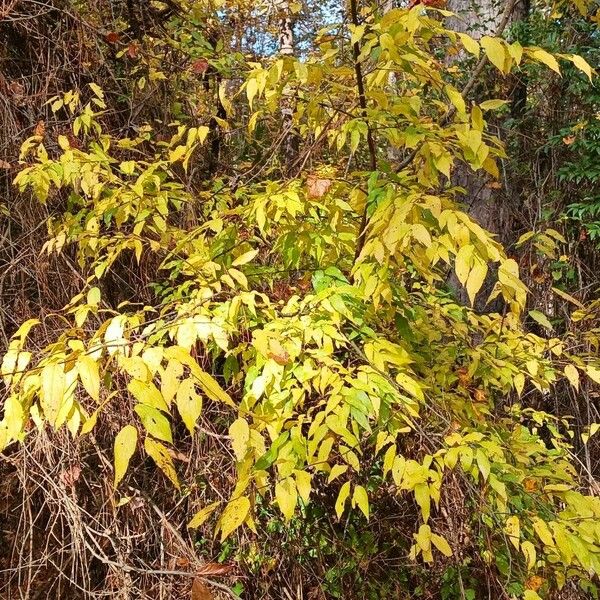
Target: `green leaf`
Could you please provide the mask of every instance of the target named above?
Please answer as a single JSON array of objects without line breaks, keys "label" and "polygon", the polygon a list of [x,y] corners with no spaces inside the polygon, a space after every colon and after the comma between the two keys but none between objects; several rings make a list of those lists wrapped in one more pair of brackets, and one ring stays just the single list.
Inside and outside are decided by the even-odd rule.
[{"label": "green leaf", "polygon": [[130,460],[134,453],[137,445],[138,433],[136,428],[130,424],[121,429],[115,438],[114,443],[114,487],[116,488],[126,473],[129,465]]}]

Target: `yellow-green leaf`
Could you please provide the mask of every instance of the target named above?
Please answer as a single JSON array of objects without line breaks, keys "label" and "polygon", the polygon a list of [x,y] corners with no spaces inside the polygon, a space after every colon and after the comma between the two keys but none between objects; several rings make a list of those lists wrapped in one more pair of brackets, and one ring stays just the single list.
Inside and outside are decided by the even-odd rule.
[{"label": "yellow-green leaf", "polygon": [[289,520],[293,517],[297,501],[297,489],[294,480],[290,477],[276,483],[275,490],[275,496],[280,510],[286,519]]},{"label": "yellow-green leaf", "polygon": [[138,433],[136,428],[130,424],[121,429],[115,438],[114,443],[114,487],[116,488],[126,473],[129,465],[130,460],[134,453],[137,445]]},{"label": "yellow-green leaf", "polygon": [[213,502],[197,512],[187,525],[187,528],[191,529],[195,529],[201,526],[219,506],[221,502]]},{"label": "yellow-green leaf", "polygon": [[367,519],[369,519],[369,504],[368,495],[366,490],[363,486],[357,485],[359,486],[355,486],[352,499],[352,505],[358,507]]},{"label": "yellow-green leaf", "polygon": [[180,487],[179,481],[171,457],[167,448],[163,444],[148,437],[147,436],[144,442],[144,447],[147,453],[173,484],[179,489]]},{"label": "yellow-green leaf", "polygon": [[78,371],[83,387],[93,400],[99,401],[100,391],[100,379],[98,365],[96,361],[89,355],[83,355],[78,358],[77,367]]},{"label": "yellow-green leaf", "polygon": [[176,405],[179,413],[184,423],[189,431],[193,435],[196,423],[202,411],[202,398],[196,392],[193,378],[186,378],[179,386],[176,396]]},{"label": "yellow-green leaf", "polygon": [[343,514],[346,501],[348,499],[350,492],[350,482],[345,482],[340,489],[336,502],[335,507],[336,514],[339,520]]},{"label": "yellow-green leaf", "polygon": [[454,554],[449,544],[445,538],[437,534],[431,534],[431,541],[436,548],[445,556],[450,557]]},{"label": "yellow-green leaf", "polygon": [[249,498],[244,495],[229,502],[222,514],[219,521],[219,528],[221,532],[221,541],[223,541],[234,531],[243,524],[247,517],[250,510],[251,504]]},{"label": "yellow-green leaf", "polygon": [[231,438],[231,444],[237,459],[239,461],[243,460],[247,451],[250,438],[250,430],[247,422],[244,418],[240,417],[231,424],[229,430],[229,434]]}]

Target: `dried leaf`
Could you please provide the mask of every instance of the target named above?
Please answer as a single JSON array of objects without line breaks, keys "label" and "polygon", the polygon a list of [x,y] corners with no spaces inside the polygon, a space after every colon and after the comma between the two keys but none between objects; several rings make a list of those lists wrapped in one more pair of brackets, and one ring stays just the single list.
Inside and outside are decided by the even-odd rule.
[{"label": "dried leaf", "polygon": [[201,75],[205,73],[208,69],[209,65],[208,61],[204,58],[200,58],[193,61],[191,64],[190,70],[194,73]]},{"label": "dried leaf", "polygon": [[194,579],[191,591],[191,600],[213,600],[214,596],[206,584],[200,579]]},{"label": "dried leaf", "polygon": [[312,199],[318,199],[324,196],[329,190],[333,182],[329,179],[321,178],[312,174],[307,177],[307,183],[308,197]]}]

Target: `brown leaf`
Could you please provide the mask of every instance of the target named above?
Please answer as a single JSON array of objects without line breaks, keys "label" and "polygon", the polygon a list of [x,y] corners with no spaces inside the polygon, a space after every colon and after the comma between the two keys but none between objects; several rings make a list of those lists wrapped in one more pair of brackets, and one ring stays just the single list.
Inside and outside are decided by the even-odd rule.
[{"label": "brown leaf", "polygon": [[565,145],[570,145],[574,143],[576,139],[576,136],[572,135],[568,135],[570,136],[564,136],[562,140]]},{"label": "brown leaf", "polygon": [[329,190],[333,182],[329,179],[321,178],[317,176],[313,175],[309,175],[307,179],[308,197],[310,198],[317,199],[323,197]]},{"label": "brown leaf", "polygon": [[5,169],[7,170],[12,168],[12,165],[8,162],[4,160],[0,159],[0,169]]},{"label": "brown leaf", "polygon": [[37,136],[43,137],[45,133],[46,129],[45,123],[43,120],[39,120],[35,127],[34,131],[34,135]]},{"label": "brown leaf", "polygon": [[210,563],[206,563],[195,573],[199,576],[203,576],[205,577],[212,576],[224,576],[230,574],[235,568],[235,566],[230,564],[223,564],[211,562]]},{"label": "brown leaf", "polygon": [[139,48],[138,44],[133,43],[128,46],[127,53],[128,56],[133,59],[137,58],[137,57],[139,53]]},{"label": "brown leaf", "polygon": [[204,58],[200,58],[195,60],[191,63],[191,72],[202,75],[206,72],[209,66],[208,61]]},{"label": "brown leaf", "polygon": [[68,488],[72,487],[79,478],[81,473],[81,469],[79,465],[73,465],[67,469],[62,470],[59,475],[59,480]]},{"label": "brown leaf", "polygon": [[106,34],[105,39],[107,42],[112,44],[117,43],[120,39],[120,35],[116,32],[110,32]]},{"label": "brown leaf", "polygon": [[205,583],[201,579],[198,578],[194,579],[191,591],[191,600],[214,600],[214,597],[212,593]]}]

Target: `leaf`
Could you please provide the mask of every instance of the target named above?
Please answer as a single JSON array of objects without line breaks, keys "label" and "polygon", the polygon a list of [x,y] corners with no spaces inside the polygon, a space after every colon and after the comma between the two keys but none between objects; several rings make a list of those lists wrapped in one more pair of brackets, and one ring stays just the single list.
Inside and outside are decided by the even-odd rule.
[{"label": "leaf", "polygon": [[532,319],[545,328],[551,330],[553,329],[553,326],[546,316],[542,312],[535,310],[531,310],[528,314]]},{"label": "leaf", "polygon": [[144,447],[148,455],[153,459],[156,464],[174,485],[178,490],[180,487],[178,477],[168,449],[162,444],[146,436],[144,443]]},{"label": "leaf", "polygon": [[350,482],[345,482],[340,489],[336,502],[335,507],[336,514],[339,520],[344,512],[345,503],[349,496],[350,492]]},{"label": "leaf", "polygon": [[91,398],[97,402],[99,401],[100,391],[100,379],[98,365],[96,361],[89,355],[83,355],[79,357],[77,364],[78,373],[84,388]]},{"label": "leaf", "polygon": [[254,99],[258,91],[258,82],[255,78],[251,78],[253,79],[248,80],[246,87],[246,93],[249,105],[252,110],[253,103]]},{"label": "leaf", "polygon": [[196,393],[194,380],[191,378],[187,378],[180,383],[176,396],[176,405],[179,413],[190,434],[193,436],[196,423],[202,412],[202,398]]},{"label": "leaf", "polygon": [[585,370],[586,374],[596,383],[600,384],[600,368],[590,365],[586,365]]},{"label": "leaf", "polygon": [[579,389],[579,373],[577,368],[572,364],[567,364],[564,368],[564,373],[571,385],[577,390]]},{"label": "leaf", "polygon": [[556,72],[560,74],[560,68],[558,63],[556,59],[553,55],[542,49],[536,49],[529,52],[533,59],[546,65],[551,69]]},{"label": "leaf", "polygon": [[329,190],[331,188],[332,182],[330,179],[322,178],[315,175],[309,175],[306,181],[308,194],[308,198],[313,199],[319,199],[323,197]]},{"label": "leaf", "polygon": [[486,263],[478,260],[475,263],[468,276],[465,287],[472,306],[474,304],[476,296],[483,284],[487,275],[488,267]]},{"label": "leaf", "polygon": [[369,504],[368,495],[366,490],[363,486],[357,485],[359,486],[355,486],[353,495],[352,500],[352,505],[357,506],[368,520],[369,518]]},{"label": "leaf", "polygon": [[139,403],[163,411],[168,412],[168,406],[158,388],[152,383],[148,383],[137,379],[133,379],[129,383],[127,387],[129,391]]},{"label": "leaf", "polygon": [[229,428],[229,434],[231,438],[231,444],[238,461],[242,461],[245,456],[248,449],[250,438],[250,430],[247,422],[244,418],[240,417],[234,421]]},{"label": "leaf", "polygon": [[213,600],[214,598],[213,594],[207,586],[201,579],[197,577],[193,582],[191,592],[191,600]]},{"label": "leaf", "polygon": [[130,460],[136,450],[138,435],[137,429],[131,425],[127,425],[121,429],[115,438],[114,443],[114,487],[116,488],[126,473],[129,465]]},{"label": "leaf", "polygon": [[495,110],[504,106],[509,102],[501,99],[494,99],[488,100],[483,102],[479,104],[480,108],[485,111],[490,110]]},{"label": "leaf", "polygon": [[258,254],[259,250],[253,249],[246,252],[239,256],[232,262],[232,266],[237,267],[235,266],[240,266],[248,263],[252,261]]},{"label": "leaf", "polygon": [[308,472],[300,470],[296,470],[294,473],[296,482],[296,486],[298,494],[304,503],[308,504],[310,496],[312,489],[311,476]]},{"label": "leaf", "polygon": [[190,69],[193,73],[202,75],[208,70],[209,64],[206,58],[200,58],[193,61],[190,66]]},{"label": "leaf", "polygon": [[480,41],[481,46],[484,50],[491,63],[499,69],[502,73],[506,72],[505,67],[505,63],[507,56],[507,52],[503,43],[497,38],[487,36],[483,36]]},{"label": "leaf", "polygon": [[53,426],[57,419],[60,410],[64,402],[66,379],[63,364],[51,364],[46,366],[42,369],[41,376],[40,404],[46,417]]},{"label": "leaf", "polygon": [[225,392],[214,378],[209,374],[199,369],[193,371],[193,375],[198,379],[198,383],[202,389],[211,400],[215,401],[219,401],[232,407],[236,407],[231,397]]},{"label": "leaf", "polygon": [[426,483],[418,483],[414,488],[414,492],[415,500],[421,509],[423,520],[426,524],[428,522],[430,515],[430,510],[431,498],[430,494],[429,487]]},{"label": "leaf", "polygon": [[570,55],[568,58],[577,68],[587,75],[591,83],[592,77],[593,72],[591,67],[587,61],[582,57],[578,55]]},{"label": "leaf", "polygon": [[454,554],[449,544],[445,538],[439,535],[435,534],[431,534],[431,541],[436,548],[446,557],[450,557]]},{"label": "leaf", "polygon": [[521,544],[521,550],[526,558],[527,564],[527,569],[531,571],[534,567],[536,562],[536,550],[531,541],[526,541]]},{"label": "leaf", "polygon": [[210,504],[205,507],[197,512],[192,519],[188,522],[187,528],[191,529],[195,529],[201,526],[210,516],[218,507],[221,503],[217,501]]},{"label": "leaf", "polygon": [[279,508],[288,522],[293,516],[297,502],[297,489],[294,480],[290,477],[276,483],[275,490],[275,495]]},{"label": "leaf", "polygon": [[488,458],[481,448],[478,448],[475,455],[476,460],[484,481],[486,481],[490,473],[490,463]]},{"label": "leaf", "polygon": [[245,496],[242,496],[229,502],[222,514],[219,521],[219,528],[221,532],[221,542],[225,540],[230,534],[243,524],[247,517],[251,506],[249,498]]},{"label": "leaf", "polygon": [[541,519],[536,517],[532,520],[534,530],[542,542],[547,546],[554,547],[555,545],[554,539],[552,534],[546,522]]},{"label": "leaf", "polygon": [[155,408],[144,404],[138,404],[133,408],[140,418],[144,427],[149,434],[156,438],[167,442],[172,443],[172,435],[169,421],[163,414]]},{"label": "leaf", "polygon": [[477,57],[479,57],[480,52],[480,48],[479,43],[475,40],[469,35],[464,33],[458,33],[459,38],[464,47],[466,51]]},{"label": "leaf", "polygon": [[520,525],[519,518],[513,515],[507,518],[504,529],[505,532],[509,538],[509,540],[517,550],[519,550],[520,544]]},{"label": "leaf", "polygon": [[582,309],[584,309],[585,308],[583,304],[578,300],[572,296],[565,292],[557,288],[552,287],[554,288],[551,289],[558,295],[569,302],[570,302],[575,305]]}]

